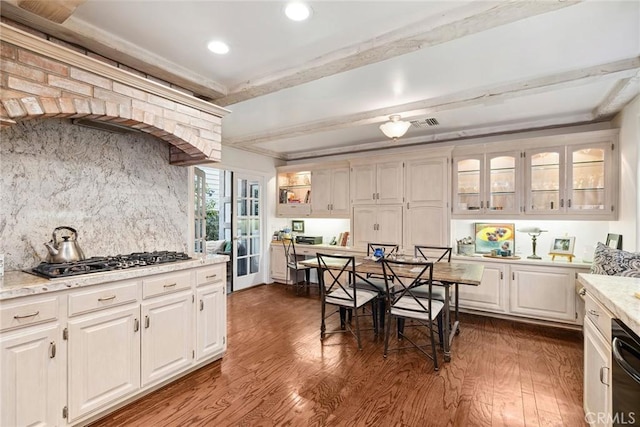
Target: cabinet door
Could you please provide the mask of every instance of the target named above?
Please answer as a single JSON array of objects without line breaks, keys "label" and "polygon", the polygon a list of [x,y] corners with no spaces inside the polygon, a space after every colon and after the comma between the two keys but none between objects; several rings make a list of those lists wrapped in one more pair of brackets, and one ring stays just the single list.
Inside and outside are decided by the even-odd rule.
[{"label": "cabinet door", "polygon": [[526,200],[525,211],[529,214],[549,214],[565,212],[565,168],[564,147],[555,147],[527,151],[525,154],[526,164]]},{"label": "cabinet door", "polygon": [[331,215],[348,218],[350,215],[350,199],[349,195],[350,183],[350,179],[349,168],[339,168],[331,170]]},{"label": "cabinet door", "polygon": [[598,215],[609,214],[614,211],[612,200],[612,173],[611,169],[612,153],[611,143],[570,146],[566,149],[568,153],[567,172],[567,210],[574,213],[589,215]]},{"label": "cabinet door", "polygon": [[225,350],[226,346],[226,299],[225,288],[226,284],[216,284],[199,289],[197,293],[197,318],[196,331],[197,335],[196,342],[196,356],[198,361],[219,354]]},{"label": "cabinet door", "polygon": [[376,166],[376,204],[399,204],[403,203],[404,194],[403,193],[404,189],[403,180],[404,175],[403,170],[403,161],[392,161],[394,162],[378,163]]},{"label": "cabinet door", "polygon": [[377,211],[377,235],[374,242],[378,243],[397,244],[402,246],[402,232],[403,228],[402,219],[402,208],[401,204],[396,206],[378,206]]},{"label": "cabinet door", "polygon": [[352,246],[366,250],[368,242],[382,243],[376,241],[377,237],[377,222],[377,211],[376,206],[355,206],[353,210],[352,231],[353,229]]},{"label": "cabinet door", "polygon": [[461,308],[465,308],[500,313],[506,312],[505,267],[492,263],[484,263],[484,270],[482,280],[480,286],[475,286],[459,285],[459,304]]},{"label": "cabinet door", "polygon": [[59,341],[60,333],[59,324],[55,323],[47,326],[26,328],[20,330],[18,334],[4,334],[0,340],[1,372],[1,398],[0,426],[51,426],[64,424],[61,418],[63,402],[59,397],[59,373],[60,369],[59,362],[60,356],[56,356],[53,347],[62,345]]},{"label": "cabinet door", "polygon": [[570,269],[551,268],[520,266],[512,266],[511,270],[510,305],[510,313],[546,320],[552,320],[576,323],[576,308],[575,301],[576,297],[575,286],[575,272]]},{"label": "cabinet door", "polygon": [[193,293],[189,292],[171,296],[161,297],[142,304],[142,321],[143,325],[142,342],[142,386],[146,386],[152,383],[160,381],[190,366],[194,357],[192,322],[193,313],[192,308]]},{"label": "cabinet door", "polygon": [[453,175],[454,179],[453,188],[453,212],[459,214],[472,214],[476,215],[484,209],[484,191],[483,186],[484,182],[482,174],[484,167],[484,156],[481,155],[466,157],[454,158]]},{"label": "cabinet door", "polygon": [[140,385],[139,306],[103,311],[69,320],[68,325],[69,334],[68,341],[69,411],[69,421],[74,421],[79,417],[102,407],[119,398],[138,390]]},{"label": "cabinet door", "polygon": [[590,319],[585,318],[584,323],[584,388],[583,403],[586,416],[586,420],[591,426],[606,427],[611,426],[611,366],[611,349],[609,344],[604,341]]},{"label": "cabinet door", "polygon": [[331,210],[331,198],[332,188],[331,183],[332,181],[331,170],[325,170],[311,171],[312,192],[311,190],[311,215],[329,215]]},{"label": "cabinet door", "polygon": [[404,210],[404,220],[405,228],[404,247],[410,251],[413,251],[413,247],[417,245],[448,246],[448,218],[446,208],[435,206],[424,206],[415,204]]},{"label": "cabinet door", "polygon": [[376,202],[376,169],[375,165],[372,164],[368,165],[359,165],[351,167],[351,175],[350,179],[351,185],[351,199],[353,204],[371,204]]},{"label": "cabinet door", "polygon": [[288,270],[286,266],[286,260],[283,247],[281,242],[278,242],[271,246],[270,251],[271,256],[270,260],[271,266],[271,276],[272,280],[277,281],[282,283],[286,283],[288,278]]},{"label": "cabinet door", "polygon": [[521,192],[520,184],[520,153],[494,153],[486,155],[486,159],[485,198],[484,204],[486,212],[493,215],[504,214],[517,214],[520,210],[520,203],[519,196]]}]

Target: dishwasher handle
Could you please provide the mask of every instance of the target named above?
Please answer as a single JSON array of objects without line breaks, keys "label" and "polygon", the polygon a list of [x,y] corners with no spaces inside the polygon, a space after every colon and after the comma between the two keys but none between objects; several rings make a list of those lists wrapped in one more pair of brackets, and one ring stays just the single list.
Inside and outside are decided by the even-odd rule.
[{"label": "dishwasher handle", "polygon": [[640,373],[631,366],[624,358],[622,354],[623,349],[627,351],[632,354],[640,360],[640,352],[632,346],[623,340],[618,337],[615,337],[612,342],[612,351],[614,359],[625,372],[638,383],[640,384]]}]

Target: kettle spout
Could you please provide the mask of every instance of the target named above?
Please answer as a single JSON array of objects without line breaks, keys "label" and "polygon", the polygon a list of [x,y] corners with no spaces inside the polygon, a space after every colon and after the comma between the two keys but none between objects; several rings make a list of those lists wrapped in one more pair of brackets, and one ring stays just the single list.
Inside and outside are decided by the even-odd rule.
[{"label": "kettle spout", "polygon": [[54,243],[55,242],[52,241],[44,243],[50,255],[53,256],[57,255],[60,252],[54,247]]}]

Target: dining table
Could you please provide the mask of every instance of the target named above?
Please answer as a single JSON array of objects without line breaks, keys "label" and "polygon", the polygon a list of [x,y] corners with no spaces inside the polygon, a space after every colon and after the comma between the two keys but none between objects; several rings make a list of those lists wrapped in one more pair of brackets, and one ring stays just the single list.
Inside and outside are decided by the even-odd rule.
[{"label": "dining table", "polygon": [[[451,359],[451,346],[454,336],[460,332],[459,309],[459,294],[458,289],[459,285],[480,286],[485,266],[479,263],[469,263],[453,261],[451,262],[437,262],[433,264],[432,280],[443,286],[445,291],[444,312],[444,341],[443,346],[444,360],[448,363]],[[355,274],[364,279],[368,274],[383,277],[383,271],[382,264],[367,256],[355,256]],[[416,277],[417,273],[409,268],[397,270],[398,276],[411,279]],[[319,269],[317,258],[309,258],[299,262],[303,265]],[[451,324],[450,288],[454,286],[455,291],[454,302],[454,320]],[[326,268],[340,270],[342,266],[338,263],[334,264],[328,263]]]}]

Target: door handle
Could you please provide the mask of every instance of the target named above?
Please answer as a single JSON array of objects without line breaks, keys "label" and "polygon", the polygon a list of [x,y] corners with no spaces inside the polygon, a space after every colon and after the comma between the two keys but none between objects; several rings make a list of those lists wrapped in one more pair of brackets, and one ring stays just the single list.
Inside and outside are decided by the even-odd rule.
[{"label": "door handle", "polygon": [[136,317],[134,320],[134,332],[138,332],[139,330],[139,321]]},{"label": "door handle", "polygon": [[200,301],[200,311],[203,311],[204,307],[204,303],[202,299]]},{"label": "door handle", "polygon": [[49,357],[51,358],[55,358],[56,354],[56,346],[55,342],[51,342],[50,344],[49,353]]},{"label": "door handle", "polygon": [[608,372],[609,367],[606,367],[604,366],[600,368],[600,379],[601,383],[607,386],[609,386],[609,385],[605,380],[605,378],[608,378],[608,373],[607,371],[607,377],[605,377],[604,372],[605,368]]},{"label": "door handle", "polygon": [[150,324],[150,319],[148,315],[146,316],[145,317],[145,328],[149,328]]}]

